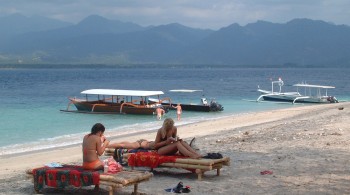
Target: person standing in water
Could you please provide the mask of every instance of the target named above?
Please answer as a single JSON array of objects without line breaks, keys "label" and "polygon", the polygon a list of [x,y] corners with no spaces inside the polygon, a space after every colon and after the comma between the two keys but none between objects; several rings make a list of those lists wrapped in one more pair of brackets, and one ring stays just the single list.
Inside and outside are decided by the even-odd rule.
[{"label": "person standing in water", "polygon": [[162,117],[165,113],[165,110],[161,107],[159,107],[161,106],[157,107],[156,112],[158,121],[159,119],[160,121]]},{"label": "person standing in water", "polygon": [[180,121],[181,120],[182,108],[179,102],[177,105],[178,106],[172,106],[172,107],[177,109],[177,120]]}]

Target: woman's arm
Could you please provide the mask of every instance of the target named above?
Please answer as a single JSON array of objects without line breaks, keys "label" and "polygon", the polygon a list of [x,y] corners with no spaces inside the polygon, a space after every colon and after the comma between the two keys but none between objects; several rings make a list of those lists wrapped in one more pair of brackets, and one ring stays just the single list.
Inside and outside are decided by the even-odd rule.
[{"label": "woman's arm", "polygon": [[173,142],[174,140],[175,142],[175,139],[171,137],[167,138],[168,139],[164,141],[160,141],[162,140],[161,137],[161,129],[159,129],[156,136],[155,143],[155,149],[158,149],[167,145]]},{"label": "woman's arm", "polygon": [[177,137],[177,127],[175,126],[173,126],[173,130],[172,137],[175,138]]},{"label": "woman's arm", "polygon": [[108,145],[110,141],[105,139],[103,143],[103,145],[101,140],[99,137],[97,140],[96,146],[97,150],[97,154],[100,156],[104,153],[105,149]]},{"label": "woman's arm", "polygon": [[155,146],[154,144],[155,149],[158,149],[166,145],[166,141],[161,141],[161,137],[160,128],[157,132],[157,133],[155,141]]}]

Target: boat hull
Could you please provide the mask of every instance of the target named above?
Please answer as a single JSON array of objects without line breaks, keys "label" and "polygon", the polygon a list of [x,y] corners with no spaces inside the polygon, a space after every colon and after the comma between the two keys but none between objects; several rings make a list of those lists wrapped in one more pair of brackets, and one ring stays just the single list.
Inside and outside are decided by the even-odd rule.
[{"label": "boat hull", "polygon": [[[206,112],[210,112],[210,107],[207,105],[197,105],[185,104],[181,104],[181,107],[183,111],[193,111]],[[178,104],[171,104],[175,106]],[[161,104],[164,105],[170,105],[168,104]],[[171,108],[174,109],[176,108]]]},{"label": "boat hull", "polygon": [[129,114],[148,115],[152,115],[155,113],[156,107],[154,106],[148,106],[150,107],[142,106],[136,106],[124,105],[117,103],[109,103],[94,101],[91,102],[87,101],[79,101],[71,100],[74,105],[79,112],[99,113],[118,114]]},{"label": "boat hull", "polygon": [[267,101],[271,101],[286,102],[293,102],[295,98],[296,97],[282,96],[272,95],[270,96],[265,96],[264,95],[263,100]]},{"label": "boat hull", "polygon": [[[267,96],[263,96],[263,100],[267,101],[284,102],[304,103],[336,103],[337,101],[332,98],[334,97],[324,97],[320,98],[314,97],[302,98],[304,96],[292,96],[274,95],[265,95]],[[301,98],[302,99],[295,99],[297,98]]]},{"label": "boat hull", "polygon": [[[181,104],[181,107],[183,111],[189,111],[206,112],[223,111],[223,107],[219,104],[215,103],[215,105],[208,105],[190,104]],[[169,103],[162,103],[163,106],[169,106],[171,110],[172,109],[177,109],[171,107]],[[170,104],[173,106],[176,106],[177,104],[175,103],[174,104]]]}]

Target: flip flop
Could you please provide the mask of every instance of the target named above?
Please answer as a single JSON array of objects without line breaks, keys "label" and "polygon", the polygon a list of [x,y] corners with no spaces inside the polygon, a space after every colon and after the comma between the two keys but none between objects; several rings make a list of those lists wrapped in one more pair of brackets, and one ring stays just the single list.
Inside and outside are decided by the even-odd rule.
[{"label": "flip flop", "polygon": [[180,181],[176,186],[177,187],[171,188],[163,189],[167,192],[182,193],[183,185],[184,184]]},{"label": "flip flop", "polygon": [[177,193],[181,193],[181,191],[183,187],[183,183],[180,181],[174,189],[174,192]]},{"label": "flip flop", "polygon": [[272,171],[266,170],[265,171],[261,171],[260,174],[263,175],[271,175],[274,173]]},{"label": "flip flop", "polygon": [[183,193],[187,193],[191,192],[190,188],[191,187],[187,186],[186,187],[181,189],[182,194]]}]

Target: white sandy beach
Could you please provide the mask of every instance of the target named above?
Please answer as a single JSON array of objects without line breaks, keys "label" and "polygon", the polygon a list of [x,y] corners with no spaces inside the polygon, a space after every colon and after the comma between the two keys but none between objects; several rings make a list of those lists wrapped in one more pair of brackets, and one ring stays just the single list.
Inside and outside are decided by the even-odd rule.
[{"label": "white sandy beach", "polygon": [[[178,135],[187,141],[196,136],[196,145],[204,155],[208,152],[218,152],[231,158],[231,165],[222,167],[221,176],[217,176],[215,171],[206,172],[202,181],[197,180],[197,176],[184,170],[176,169],[155,169],[153,178],[149,181],[139,184],[139,192],[150,194],[170,194],[163,189],[173,187],[180,181],[192,188],[190,194],[322,194],[350,194],[350,128],[349,124],[350,118],[350,102],[322,105],[296,106],[292,108],[254,113],[197,123],[178,127]],[[58,162],[66,164],[78,164],[82,163],[80,146],[59,149],[12,156],[0,157],[0,194],[34,194],[33,185],[24,173],[26,169],[38,167],[51,162]],[[65,191],[55,190],[48,190],[49,194],[90,194],[92,188],[80,189],[69,188]],[[111,140],[112,142],[127,140],[134,141],[141,138],[152,140],[155,136],[155,132]],[[128,186],[115,194],[130,194],[134,188]],[[261,175],[260,172],[265,170],[272,171],[272,175]],[[101,190],[98,194],[109,194],[105,191]],[[341,106],[344,110],[338,110]]]}]

